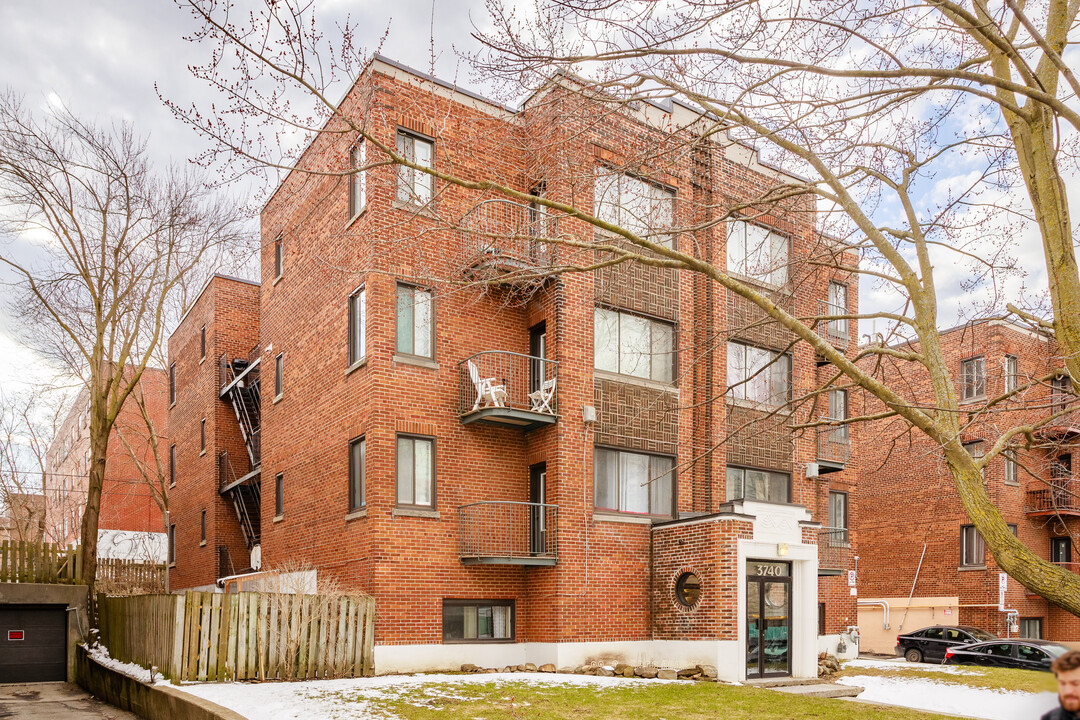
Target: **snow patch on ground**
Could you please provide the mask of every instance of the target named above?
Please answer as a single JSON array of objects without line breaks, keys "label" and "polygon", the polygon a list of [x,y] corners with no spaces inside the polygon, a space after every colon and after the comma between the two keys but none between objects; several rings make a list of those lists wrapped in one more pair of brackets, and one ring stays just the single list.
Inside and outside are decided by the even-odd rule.
[{"label": "snow patch on ground", "polygon": [[901,671],[908,670],[914,670],[936,672],[958,675],[981,675],[981,672],[955,665],[946,665],[927,663],[912,663],[902,660],[884,660],[864,659],[860,658],[842,662],[842,669],[859,668],[880,669]]},{"label": "snow patch on ground", "polygon": [[[96,643],[87,647],[89,655],[100,664],[111,669],[147,684],[152,684],[151,671],[137,664],[122,662],[111,657],[106,647]],[[160,674],[156,677],[161,678]]]},{"label": "snow patch on ground", "polygon": [[[174,687],[254,718],[253,709],[257,708],[257,720],[332,720],[361,717],[373,720],[398,720],[398,716],[382,710],[378,707],[387,702],[407,700],[410,704],[437,707],[448,701],[471,699],[466,690],[469,685],[486,684],[512,684],[588,686],[603,690],[626,690],[642,686],[645,681],[630,678],[556,674],[487,673],[472,675],[421,674],[403,676],[288,682],[183,684]],[[678,682],[653,679],[647,683]]]},{"label": "snow patch on ground", "polygon": [[864,687],[857,700],[896,705],[914,709],[992,720],[1015,720],[1019,718],[1037,718],[1058,704],[1057,695],[1048,692],[1034,693],[977,688],[959,684],[919,678],[900,678],[869,676],[847,676],[836,680],[840,684]]}]

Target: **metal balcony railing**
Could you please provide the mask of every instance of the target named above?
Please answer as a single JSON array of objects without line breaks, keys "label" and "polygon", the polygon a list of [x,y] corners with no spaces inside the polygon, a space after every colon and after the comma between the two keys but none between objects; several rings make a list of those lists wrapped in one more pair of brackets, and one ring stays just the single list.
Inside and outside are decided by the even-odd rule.
[{"label": "metal balcony railing", "polygon": [[557,532],[558,506],[538,503],[486,501],[458,507],[460,527],[460,556],[463,563],[542,565],[554,565],[557,560]]},{"label": "metal balcony railing", "polygon": [[1080,514],[1080,481],[1072,479],[1065,480],[1052,480],[1049,485],[1027,491],[1025,498],[1025,511],[1030,514],[1052,514],[1057,513]]},{"label": "metal balcony railing", "polygon": [[558,373],[558,362],[530,355],[503,351],[487,351],[478,353],[459,363],[459,411],[462,416],[484,409],[497,408],[523,411],[552,416],[557,415]]},{"label": "metal balcony railing", "polygon": [[825,570],[840,571],[846,570],[849,566],[851,554],[850,531],[846,528],[826,527],[819,531],[818,536],[819,571]]},{"label": "metal balcony railing", "polygon": [[543,208],[503,199],[491,199],[480,202],[461,218],[459,226],[463,256],[462,267],[469,268],[487,266],[506,271],[524,270],[549,267],[555,264],[556,250],[554,244],[543,242],[541,238],[553,238],[558,236],[558,220]]},{"label": "metal balcony railing", "polygon": [[[849,339],[849,331],[850,321],[844,317],[839,319],[825,320],[820,322],[817,327],[818,332],[831,344],[835,346],[847,346]],[[848,309],[823,300],[819,301],[823,315],[832,316],[848,314]]]},{"label": "metal balcony railing", "polygon": [[843,464],[849,462],[851,452],[849,426],[822,426],[817,428],[816,438],[817,444],[817,460]]}]

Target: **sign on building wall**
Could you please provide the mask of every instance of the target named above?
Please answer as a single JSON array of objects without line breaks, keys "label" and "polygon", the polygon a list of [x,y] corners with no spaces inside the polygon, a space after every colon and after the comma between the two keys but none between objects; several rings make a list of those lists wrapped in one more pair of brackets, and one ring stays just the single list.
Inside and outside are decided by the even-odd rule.
[{"label": "sign on building wall", "polygon": [[1008,577],[1006,573],[1002,572],[999,575],[999,583],[998,587],[999,593],[999,610],[1004,612],[1005,606],[1005,599],[1007,587],[1007,581]]}]

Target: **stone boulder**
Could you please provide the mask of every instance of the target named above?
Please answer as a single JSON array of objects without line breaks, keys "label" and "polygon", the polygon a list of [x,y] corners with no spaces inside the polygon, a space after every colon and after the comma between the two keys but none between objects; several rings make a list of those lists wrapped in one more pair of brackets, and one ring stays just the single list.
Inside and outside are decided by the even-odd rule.
[{"label": "stone boulder", "polygon": [[461,666],[460,671],[466,673],[475,673],[482,669],[478,666],[470,663],[466,663]]},{"label": "stone boulder", "polygon": [[673,669],[663,668],[658,670],[656,675],[657,679],[668,680],[674,680],[678,678],[677,672]]},{"label": "stone boulder", "polygon": [[658,677],[658,668],[650,666],[646,666],[644,667],[636,667],[634,671],[636,676],[649,679]]},{"label": "stone boulder", "polygon": [[537,669],[539,672],[546,673],[555,673],[556,669],[555,665],[550,663],[540,665]]},{"label": "stone boulder", "polygon": [[700,665],[695,666],[703,679],[715,679],[717,676],[717,670],[715,666],[707,665]]}]

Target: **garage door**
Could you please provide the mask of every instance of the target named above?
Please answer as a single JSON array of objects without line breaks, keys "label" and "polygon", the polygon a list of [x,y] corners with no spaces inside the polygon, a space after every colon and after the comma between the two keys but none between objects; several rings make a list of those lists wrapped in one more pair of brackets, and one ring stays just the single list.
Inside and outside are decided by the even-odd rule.
[{"label": "garage door", "polygon": [[66,679],[66,609],[62,606],[0,605],[0,683],[52,681],[62,681]]}]

